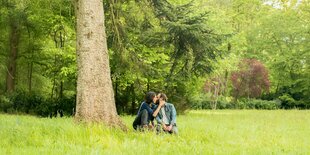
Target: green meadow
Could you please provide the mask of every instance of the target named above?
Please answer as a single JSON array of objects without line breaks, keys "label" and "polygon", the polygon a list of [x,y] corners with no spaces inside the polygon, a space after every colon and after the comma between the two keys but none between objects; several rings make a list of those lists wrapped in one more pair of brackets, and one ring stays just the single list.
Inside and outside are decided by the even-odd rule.
[{"label": "green meadow", "polygon": [[137,132],[132,129],[131,124],[134,118],[133,116],[122,116],[123,121],[127,124],[129,131],[125,132],[118,129],[109,128],[102,125],[83,125],[75,124],[72,118],[41,118],[32,116],[0,114],[0,154],[265,154],[310,154],[310,111],[306,110],[276,110],[270,111],[248,110],[219,110],[215,111],[190,111],[184,115],[177,116],[177,120],[179,131],[179,135],[162,134],[157,135],[154,131],[142,132]]}]

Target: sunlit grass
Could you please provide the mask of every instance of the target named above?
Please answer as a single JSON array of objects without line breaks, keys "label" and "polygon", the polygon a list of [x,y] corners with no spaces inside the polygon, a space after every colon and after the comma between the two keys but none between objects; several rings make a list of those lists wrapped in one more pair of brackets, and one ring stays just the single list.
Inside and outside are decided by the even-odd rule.
[{"label": "sunlit grass", "polygon": [[112,129],[99,125],[78,125],[73,122],[72,118],[39,118],[31,116],[21,116],[0,114],[0,154],[164,154],[269,154],[310,154],[310,111],[300,111],[296,110],[284,111],[280,110],[276,111],[238,110],[223,110],[221,111],[191,111],[185,115],[178,116],[177,120],[179,131],[179,135],[177,136],[166,134],[157,135],[153,132],[147,132],[143,133],[134,131],[131,126],[134,117],[130,116],[122,116],[122,118],[129,128],[129,132],[123,132],[118,129]]}]

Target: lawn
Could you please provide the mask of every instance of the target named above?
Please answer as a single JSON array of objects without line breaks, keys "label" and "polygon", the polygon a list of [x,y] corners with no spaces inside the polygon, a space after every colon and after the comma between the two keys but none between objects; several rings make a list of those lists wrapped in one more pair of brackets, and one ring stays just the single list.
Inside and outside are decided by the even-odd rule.
[{"label": "lawn", "polygon": [[78,125],[74,123],[72,118],[41,118],[30,116],[25,116],[0,114],[0,154],[310,154],[310,111],[284,110],[263,111],[253,110],[220,110],[216,111],[191,111],[184,115],[177,116],[177,120],[179,131],[179,136],[164,134],[157,135],[153,132],[136,132],[132,130],[131,123],[135,117],[131,116],[122,116],[122,118],[130,129],[128,132],[123,132],[117,129],[112,129],[99,125]]}]

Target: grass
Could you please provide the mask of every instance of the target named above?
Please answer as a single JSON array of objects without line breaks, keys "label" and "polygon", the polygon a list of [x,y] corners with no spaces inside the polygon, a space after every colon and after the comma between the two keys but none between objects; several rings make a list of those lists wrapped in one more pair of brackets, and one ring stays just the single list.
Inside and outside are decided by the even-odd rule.
[{"label": "grass", "polygon": [[153,131],[144,133],[132,131],[131,124],[134,118],[133,116],[123,116],[122,118],[130,129],[127,133],[119,130],[105,127],[101,125],[78,125],[73,122],[72,118],[39,118],[31,116],[23,116],[0,114],[0,154],[310,154],[310,111],[305,111],[291,110],[287,111],[281,110],[268,111],[248,110],[223,110],[219,111],[191,111],[185,115],[178,116],[177,121],[180,135],[176,136],[167,134],[156,135]]}]

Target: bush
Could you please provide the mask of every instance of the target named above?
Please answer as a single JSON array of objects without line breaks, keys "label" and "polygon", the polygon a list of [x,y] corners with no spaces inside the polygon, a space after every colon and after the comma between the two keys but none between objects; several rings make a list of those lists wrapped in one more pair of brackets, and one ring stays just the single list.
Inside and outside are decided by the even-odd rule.
[{"label": "bush", "polygon": [[260,109],[265,109],[269,110],[278,109],[280,108],[281,102],[276,100],[271,101],[265,100],[250,100],[250,104],[248,105],[251,105],[251,108]]},{"label": "bush", "polygon": [[45,99],[44,97],[37,94],[30,94],[26,92],[20,91],[18,91],[10,95],[6,96],[1,95],[0,98],[0,111],[6,112],[9,113],[14,112],[23,113],[42,116],[45,117],[50,116],[50,117],[59,115],[62,116],[66,115],[69,116],[73,115],[73,113],[75,106],[75,96],[69,97],[71,98],[65,97],[61,99]]},{"label": "bush", "polygon": [[289,94],[285,94],[279,97],[279,98],[281,101],[281,107],[285,109],[297,108],[296,107],[298,106],[298,102],[290,95]]},{"label": "bush", "polygon": [[18,91],[13,94],[9,96],[10,100],[11,101],[13,105],[13,109],[17,111],[18,112],[29,114],[36,114],[37,110],[37,107],[45,101],[43,97],[35,94],[30,94],[26,92],[20,91]]},{"label": "bush", "polygon": [[[217,109],[265,109],[269,110],[276,109],[280,109],[281,107],[281,101],[279,100],[272,100],[272,101],[256,99],[244,99],[238,100],[236,103],[232,102],[233,99],[229,97],[224,97],[222,96],[218,98],[217,105]],[[194,100],[191,100],[195,103],[190,104],[193,106],[190,108],[195,109],[211,109],[211,100],[207,97],[202,97],[202,98]]]},{"label": "bush", "polygon": [[292,96],[288,94],[283,94],[283,95],[279,97],[279,98],[281,102],[281,108],[288,109],[296,108],[299,109],[308,109],[310,108],[310,104],[309,101],[301,100],[294,99],[293,96]]},{"label": "bush", "polygon": [[222,100],[218,100],[217,105],[217,109],[232,109],[233,108],[233,104],[228,101],[224,99],[220,99]]},{"label": "bush", "polygon": [[248,99],[244,100],[241,100],[237,102],[237,108],[240,109],[265,109],[269,110],[278,109],[281,107],[281,102],[277,100],[270,101],[266,100],[254,99]]},{"label": "bush", "polygon": [[8,113],[6,112],[8,112],[12,110],[13,105],[9,98],[3,95],[0,95],[0,111]]},{"label": "bush", "polygon": [[58,114],[60,117],[65,116],[71,116],[74,114],[75,102],[75,96],[73,96],[69,98],[65,97],[64,98],[55,100],[56,99],[50,99],[46,100],[40,104],[36,107],[36,114],[41,116],[48,117],[46,116],[52,117],[56,117]]}]

